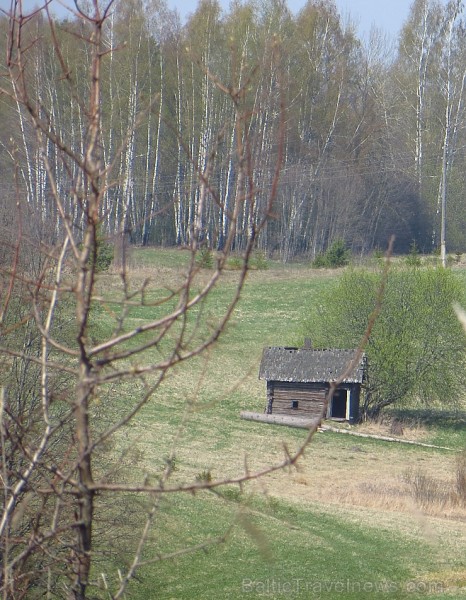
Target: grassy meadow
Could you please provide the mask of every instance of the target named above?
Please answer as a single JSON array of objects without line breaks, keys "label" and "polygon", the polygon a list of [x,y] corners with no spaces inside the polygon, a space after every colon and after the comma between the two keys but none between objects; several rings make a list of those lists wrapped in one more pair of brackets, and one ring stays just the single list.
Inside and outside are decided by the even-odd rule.
[{"label": "grassy meadow", "polygon": [[[457,598],[466,596],[466,504],[457,498],[458,456],[466,447],[466,411],[412,409],[404,414],[404,438],[444,446],[450,450],[412,446],[327,432],[317,433],[297,469],[275,473],[241,487],[229,486],[215,492],[191,494],[167,494],[158,501],[151,533],[136,580],[130,585],[127,597],[140,599],[333,598]],[[263,346],[302,344],[302,326],[309,309],[340,271],[314,270],[305,265],[285,265],[270,262],[268,270],[250,270],[238,307],[215,349],[174,369],[151,400],[108,449],[108,462],[101,465],[105,474],[115,461],[127,480],[156,482],[173,447],[176,458],[171,483],[188,483],[204,478],[232,477],[264,467],[283,458],[285,445],[292,452],[305,439],[306,431],[245,421],[239,418],[240,410],[264,411],[265,383],[257,379]],[[112,587],[127,564],[123,553],[134,548],[152,500],[127,496],[112,517],[119,526],[107,558],[96,568],[95,578],[102,582],[102,597],[106,597],[103,583]],[[164,298],[180,279],[188,254],[180,250],[136,249],[129,281],[134,290],[149,277],[148,298]],[[117,273],[102,273],[98,282],[107,307],[96,310],[93,332],[97,340],[109,334],[117,307],[119,278]],[[218,318],[232,294],[239,273],[228,270],[199,316],[207,327]],[[109,392],[99,408],[103,420],[114,420],[143,390],[143,384],[135,382]],[[127,323],[132,326],[154,316],[161,308],[152,304],[130,310]],[[383,422],[352,427],[356,431],[387,434],[389,425]],[[158,560],[165,554],[174,555],[170,560]],[[197,551],[185,553],[185,549],[198,547]],[[455,267],[463,279],[464,271]]]}]

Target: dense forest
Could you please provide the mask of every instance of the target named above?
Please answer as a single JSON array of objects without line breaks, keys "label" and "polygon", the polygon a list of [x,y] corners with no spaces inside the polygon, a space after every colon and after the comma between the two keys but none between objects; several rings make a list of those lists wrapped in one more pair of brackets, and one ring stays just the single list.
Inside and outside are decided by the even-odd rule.
[{"label": "dense forest", "polygon": [[[268,213],[267,227],[261,227],[255,242],[258,249],[285,262],[299,255],[314,256],[341,238],[354,253],[385,247],[391,234],[396,236],[395,252],[406,251],[413,242],[423,251],[435,251],[440,245],[442,201],[447,207],[447,251],[465,251],[466,206],[463,200],[466,115],[464,97],[466,70],[466,42],[461,3],[456,0],[446,5],[432,0],[415,0],[398,39],[391,41],[375,30],[367,41],[358,39],[355,27],[341,18],[332,0],[312,0],[294,17],[282,0],[232,1],[229,12],[222,12],[217,0],[202,0],[185,25],[159,0],[119,0],[103,26],[108,53],[103,62],[101,111],[102,159],[111,172],[101,214],[101,233],[110,239],[118,233],[126,233],[134,244],[188,245],[195,220],[206,247],[221,249],[232,218],[236,219],[234,249],[241,252],[251,228]],[[0,158],[3,225],[8,225],[16,199],[24,198],[23,218],[49,242],[59,237],[64,223],[53,201],[47,169],[52,169],[66,212],[66,221],[79,229],[83,215],[75,191],[69,188],[75,177],[56,149],[64,146],[79,155],[85,131],[85,100],[89,92],[90,55],[85,40],[87,23],[76,11],[56,21],[52,30],[43,11],[33,14],[21,29],[32,39],[27,62],[29,94],[50,134],[45,153],[25,115],[26,107],[12,94],[2,96],[0,107]],[[241,138],[246,137],[252,167],[245,177],[237,177],[234,155]],[[234,216],[228,207],[252,189],[257,199],[253,211],[248,203]],[[280,164],[279,182],[272,209],[267,202]],[[8,18],[0,18],[1,39],[8,39]],[[80,95],[71,95],[67,79],[73,79]]]}]

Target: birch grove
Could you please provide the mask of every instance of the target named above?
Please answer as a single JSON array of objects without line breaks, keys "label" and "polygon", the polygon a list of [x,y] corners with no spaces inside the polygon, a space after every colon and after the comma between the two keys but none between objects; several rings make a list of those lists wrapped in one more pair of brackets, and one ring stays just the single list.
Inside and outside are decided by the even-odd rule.
[{"label": "birch grove", "polygon": [[[236,2],[225,12],[215,0],[203,0],[185,24],[160,0],[115,1],[103,31],[103,44],[109,55],[102,72],[102,150],[106,163],[112,165],[110,183],[102,203],[102,236],[111,241],[123,231],[133,244],[189,245],[194,224],[201,224],[203,245],[221,251],[230,225],[230,204],[258,185],[258,209],[274,178],[277,89],[285,87],[286,134],[283,170],[271,219],[254,242],[257,249],[286,262],[300,255],[312,258],[340,238],[356,253],[364,253],[385,245],[391,234],[396,236],[395,251],[405,252],[413,241],[426,253],[441,247],[441,204],[452,209],[445,219],[446,252],[462,251],[466,217],[461,196],[464,125],[463,95],[465,64],[462,5],[454,1],[445,6],[433,0],[415,0],[397,41],[372,35],[372,46],[359,40],[352,24],[343,22],[332,0],[310,0],[296,16],[290,13],[285,3],[274,0]],[[55,21],[52,35],[42,11],[30,16],[26,36],[38,38],[28,64],[29,84],[40,100],[42,116],[77,152],[85,125],[85,113],[79,94],[73,97],[60,80],[57,65],[66,64],[78,87],[89,89],[84,77],[89,65],[89,51],[81,41],[89,26],[77,11]],[[21,181],[37,220],[60,227],[52,206],[42,156],[21,105],[12,97],[5,108],[18,116],[18,125],[12,135]],[[238,144],[236,113],[216,83],[220,82],[228,89],[241,89],[247,77],[251,92],[243,108],[256,169],[238,187],[233,158]],[[257,225],[260,215],[249,213],[245,204],[236,224],[235,251],[244,251],[248,230]],[[57,179],[58,192],[66,194],[72,176],[61,163],[50,142],[45,150]],[[203,200],[196,182],[208,168],[216,199]],[[9,133],[3,132],[1,164],[11,164]],[[69,206],[75,221],[83,218],[79,208]],[[53,48],[54,38],[61,43],[59,56]],[[2,28],[7,29],[7,16],[1,17]],[[372,60],[376,45],[379,59]]]}]

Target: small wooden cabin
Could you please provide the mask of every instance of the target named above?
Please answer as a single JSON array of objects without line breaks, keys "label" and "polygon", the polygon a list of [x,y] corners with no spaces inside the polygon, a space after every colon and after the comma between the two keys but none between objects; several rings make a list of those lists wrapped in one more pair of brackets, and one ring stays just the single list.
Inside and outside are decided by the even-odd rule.
[{"label": "small wooden cabin", "polygon": [[[310,418],[317,418],[321,416],[325,398],[331,383],[339,378],[348,368],[355,354],[355,350],[316,350],[306,346],[302,348],[288,347],[269,347],[264,349],[260,367],[259,378],[267,382],[267,398],[266,413],[299,416]],[[363,354],[356,366],[344,379],[335,391],[327,412],[327,418],[352,422],[358,420],[361,387],[365,379],[366,369],[366,358]]]}]

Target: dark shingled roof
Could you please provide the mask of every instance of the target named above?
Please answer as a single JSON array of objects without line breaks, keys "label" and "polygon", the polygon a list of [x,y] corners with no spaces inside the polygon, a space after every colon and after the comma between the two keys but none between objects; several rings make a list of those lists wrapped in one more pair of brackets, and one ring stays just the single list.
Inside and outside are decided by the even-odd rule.
[{"label": "dark shingled roof", "polygon": [[[356,350],[317,350],[305,348],[269,347],[264,349],[258,378],[270,381],[299,382],[305,383],[314,382],[330,382],[336,380],[348,367],[355,354]],[[365,364],[365,356],[363,353],[355,369],[344,378],[343,383],[363,383]]]}]

